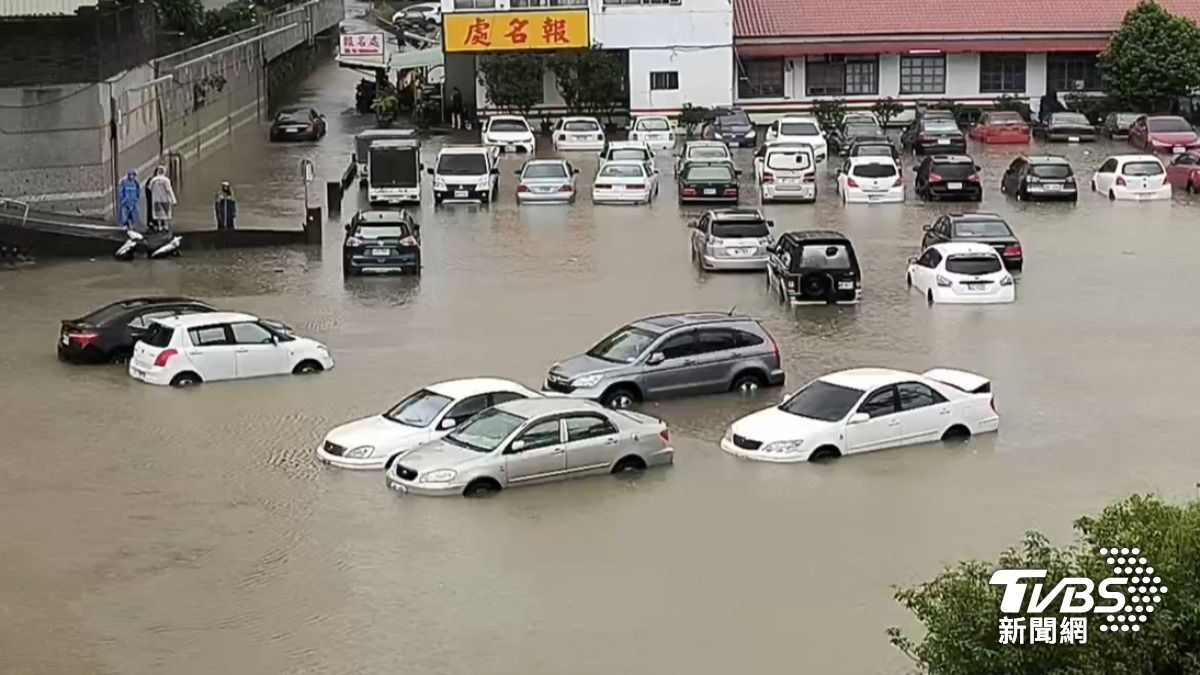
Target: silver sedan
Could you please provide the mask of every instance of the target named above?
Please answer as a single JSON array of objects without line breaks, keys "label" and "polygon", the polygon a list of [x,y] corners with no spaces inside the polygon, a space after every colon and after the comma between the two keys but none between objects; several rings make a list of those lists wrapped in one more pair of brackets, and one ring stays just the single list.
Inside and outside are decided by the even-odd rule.
[{"label": "silver sedan", "polygon": [[519,203],[573,203],[576,195],[576,177],[578,170],[572,167],[569,162],[562,160],[529,160],[517,173],[520,177],[517,189],[517,198]]},{"label": "silver sedan", "polygon": [[674,462],[670,432],[663,421],[629,410],[612,410],[589,400],[562,397],[509,401],[483,411],[441,439],[418,447],[397,459],[385,474],[385,485],[398,493],[432,496],[474,496],[514,486],[565,479],[578,476],[640,470]]}]

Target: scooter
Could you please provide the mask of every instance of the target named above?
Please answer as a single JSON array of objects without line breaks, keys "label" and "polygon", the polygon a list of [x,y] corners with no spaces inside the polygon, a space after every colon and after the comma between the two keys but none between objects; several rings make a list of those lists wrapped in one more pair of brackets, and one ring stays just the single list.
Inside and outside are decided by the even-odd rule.
[{"label": "scooter", "polygon": [[127,233],[127,239],[117,250],[113,255],[117,260],[128,261],[133,260],[139,250],[144,251],[147,259],[159,259],[167,257],[179,257],[183,238],[173,235],[168,231],[152,232],[147,235],[129,229]]}]

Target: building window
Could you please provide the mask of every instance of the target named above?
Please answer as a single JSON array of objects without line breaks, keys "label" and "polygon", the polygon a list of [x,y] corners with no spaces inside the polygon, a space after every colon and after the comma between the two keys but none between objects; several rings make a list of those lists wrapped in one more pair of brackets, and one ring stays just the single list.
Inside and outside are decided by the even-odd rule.
[{"label": "building window", "polygon": [[878,93],[878,57],[873,55],[857,56],[827,55],[823,56],[809,56],[806,60],[806,96],[874,95]]},{"label": "building window", "polygon": [[1026,86],[1026,67],[1027,59],[1025,53],[981,53],[980,58],[980,64],[979,68],[981,93],[1024,93]]},{"label": "building window", "polygon": [[945,94],[945,54],[938,55],[902,55],[900,62],[900,94]]},{"label": "building window", "polygon": [[496,0],[454,0],[454,5],[455,9],[493,9],[496,5]]},{"label": "building window", "polygon": [[650,88],[652,91],[659,90],[679,90],[678,71],[656,71],[650,73]]},{"label": "building window", "polygon": [[781,57],[767,59],[752,59],[740,60],[740,72],[738,80],[738,97],[746,99],[759,98],[782,98],[784,94],[784,61]]},{"label": "building window", "polygon": [[605,5],[678,5],[682,4],[682,0],[603,0]]},{"label": "building window", "polygon": [[1088,52],[1064,52],[1062,53],[1050,53],[1047,57],[1047,80],[1049,87],[1056,91],[1102,91],[1102,82],[1097,60],[1097,54]]}]

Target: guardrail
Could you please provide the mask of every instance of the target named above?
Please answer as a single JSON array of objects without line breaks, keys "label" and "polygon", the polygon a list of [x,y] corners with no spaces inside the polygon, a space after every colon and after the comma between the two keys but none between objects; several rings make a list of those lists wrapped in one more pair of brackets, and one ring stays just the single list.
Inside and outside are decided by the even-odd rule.
[{"label": "guardrail", "polygon": [[22,212],[19,226],[24,227],[27,222],[30,209],[30,205],[26,202],[8,198],[0,198],[0,207],[6,209],[14,208]]}]

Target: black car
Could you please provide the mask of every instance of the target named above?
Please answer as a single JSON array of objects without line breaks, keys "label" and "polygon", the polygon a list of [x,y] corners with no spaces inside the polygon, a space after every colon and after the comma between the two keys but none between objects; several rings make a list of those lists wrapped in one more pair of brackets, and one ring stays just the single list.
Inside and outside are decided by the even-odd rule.
[{"label": "black car", "polygon": [[983,188],[979,173],[980,168],[971,157],[964,155],[939,155],[925,156],[922,162],[915,167],[914,191],[917,196],[928,201],[938,201],[948,199],[956,199],[979,202],[983,197]]},{"label": "black car", "polygon": [[991,245],[1003,259],[1006,267],[1011,270],[1020,270],[1023,266],[1023,251],[1020,242],[1007,223],[998,215],[991,213],[972,213],[970,214],[953,214],[942,216],[931,225],[925,226],[921,246],[922,251],[934,244],[950,242],[977,242]]},{"label": "black car", "polygon": [[102,307],[80,318],[62,321],[57,350],[59,360],[77,363],[125,363],[131,356],[135,344],[154,320],[186,314],[217,311],[214,307],[203,301],[184,297],[141,297],[119,301]]},{"label": "black car", "polygon": [[367,210],[357,212],[345,227],[346,233],[343,248],[343,275],[348,276],[369,272],[404,272],[421,273],[421,259],[420,228],[408,210]]},{"label": "black car", "polygon": [[1078,194],[1076,182],[1071,165],[1066,158],[1059,156],[1021,156],[1014,160],[1007,169],[1000,183],[1002,193],[1012,196],[1021,201],[1039,199],[1062,199],[1077,202]]},{"label": "black car", "polygon": [[903,132],[901,139],[902,147],[917,156],[932,153],[966,153],[966,137],[953,119],[938,117],[932,118],[926,117],[915,121]]},{"label": "black car", "polygon": [[862,288],[862,276],[852,242],[837,231],[807,230],[786,232],[769,248],[767,283],[768,290],[776,295],[781,304],[853,304],[860,300]]},{"label": "black car", "polygon": [[730,161],[718,161],[698,160],[686,162],[681,166],[677,180],[678,196],[679,203],[708,202],[737,203],[739,198],[738,172]]},{"label": "black car", "polygon": [[846,154],[848,158],[871,156],[891,157],[900,166],[900,151],[891,140],[885,137],[876,138],[860,138],[848,148]]},{"label": "black car", "polygon": [[326,134],[327,126],[324,116],[314,109],[307,107],[288,107],[279,111],[272,122],[270,129],[270,142],[276,142],[288,140],[307,140],[314,141],[320,139]]},{"label": "black car", "polygon": [[734,146],[743,147],[755,147],[757,139],[753,124],[746,112],[740,108],[716,109],[714,118],[701,129],[701,138],[705,140],[718,140]]},{"label": "black car", "polygon": [[1143,116],[1143,113],[1120,112],[1114,112],[1107,115],[1102,125],[1102,133],[1112,139],[1127,139],[1132,125],[1138,118]]},{"label": "black car", "polygon": [[1050,142],[1091,142],[1097,140],[1097,130],[1084,114],[1069,112],[1057,112],[1051,114],[1044,124],[1035,125],[1032,130],[1034,136]]},{"label": "black car", "polygon": [[855,143],[873,140],[888,140],[883,130],[875,124],[862,121],[857,121],[844,125],[833,133],[829,140],[831,150],[844,157],[848,155],[849,150]]}]

